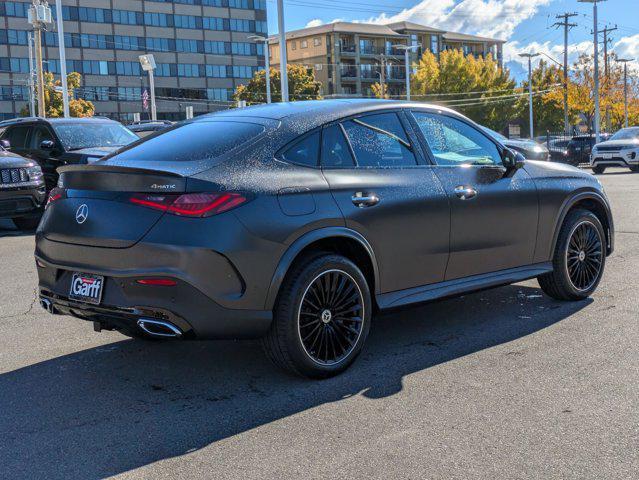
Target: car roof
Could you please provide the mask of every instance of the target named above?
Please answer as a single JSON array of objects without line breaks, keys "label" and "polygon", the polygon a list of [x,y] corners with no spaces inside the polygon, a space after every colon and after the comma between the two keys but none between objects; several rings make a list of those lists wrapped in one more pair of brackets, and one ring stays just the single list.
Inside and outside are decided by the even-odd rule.
[{"label": "car roof", "polygon": [[96,123],[120,123],[105,117],[97,117],[79,118],[75,117],[69,118],[52,118],[30,117],[20,117],[22,118],[17,118],[0,122],[0,126],[4,126],[15,125],[23,123],[37,123],[52,124],[75,123],[87,124]]},{"label": "car roof", "polygon": [[267,119],[279,121],[283,123],[296,124],[305,127],[304,130],[309,130],[325,123],[361,113],[397,108],[429,108],[457,114],[452,110],[441,106],[417,102],[411,102],[395,100],[347,99],[333,99],[265,104],[243,108],[238,108],[217,112],[196,117],[194,121],[200,121],[230,119]]}]

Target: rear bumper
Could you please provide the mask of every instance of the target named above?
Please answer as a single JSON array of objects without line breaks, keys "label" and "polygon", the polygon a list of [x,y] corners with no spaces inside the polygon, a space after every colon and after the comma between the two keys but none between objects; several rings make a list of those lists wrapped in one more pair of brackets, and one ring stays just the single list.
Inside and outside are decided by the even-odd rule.
[{"label": "rear bumper", "polygon": [[[36,252],[40,299],[49,302],[53,313],[69,315],[82,319],[101,323],[103,328],[136,329],[138,320],[143,318],[168,322],[178,327],[185,338],[213,339],[226,338],[258,338],[267,332],[272,320],[272,312],[261,309],[231,308],[227,305],[243,295],[244,288],[243,281],[225,256],[206,250],[197,250],[181,254],[180,258],[170,258],[170,252],[159,246],[153,251],[142,245],[128,249],[117,249],[80,247],[52,242],[40,237],[37,241]],[[68,298],[73,271],[105,276],[105,281],[99,306],[78,302]],[[176,281],[175,286],[140,285],[137,280],[150,277],[157,278],[170,278]],[[114,262],[111,255],[119,261]]]},{"label": "rear bumper", "polygon": [[0,189],[0,218],[14,218],[40,214],[46,198],[46,190],[43,184],[42,186],[32,187],[33,186],[19,188],[7,189],[4,188]]}]

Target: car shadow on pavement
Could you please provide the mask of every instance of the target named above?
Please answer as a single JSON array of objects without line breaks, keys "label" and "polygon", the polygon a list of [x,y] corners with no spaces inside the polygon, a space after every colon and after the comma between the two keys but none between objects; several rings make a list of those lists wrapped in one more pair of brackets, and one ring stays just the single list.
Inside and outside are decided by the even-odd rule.
[{"label": "car shadow on pavement", "polygon": [[[538,288],[514,285],[382,315],[375,319],[367,344],[360,359],[343,375],[324,381],[308,381],[282,373],[267,362],[256,341],[174,342],[157,343],[126,340],[52,359],[0,375],[0,470],[5,478],[94,479],[120,474],[161,460],[180,456],[249,430],[328,403],[337,402],[354,395],[376,398],[392,396],[403,389],[403,377],[482,350],[516,341],[561,321],[588,305],[590,300],[574,303],[558,302],[543,296]],[[508,355],[521,346],[514,345],[497,351],[495,355]],[[78,328],[91,328],[79,322]]]}]

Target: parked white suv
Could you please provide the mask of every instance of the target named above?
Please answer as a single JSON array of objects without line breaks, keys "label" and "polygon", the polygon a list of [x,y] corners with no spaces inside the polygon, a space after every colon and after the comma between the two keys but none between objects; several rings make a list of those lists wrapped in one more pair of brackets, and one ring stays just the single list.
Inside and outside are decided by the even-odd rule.
[{"label": "parked white suv", "polygon": [[592,150],[590,161],[593,171],[598,174],[603,173],[607,167],[617,166],[629,168],[634,172],[639,172],[639,127],[623,128],[613,135],[609,140],[596,144]]}]

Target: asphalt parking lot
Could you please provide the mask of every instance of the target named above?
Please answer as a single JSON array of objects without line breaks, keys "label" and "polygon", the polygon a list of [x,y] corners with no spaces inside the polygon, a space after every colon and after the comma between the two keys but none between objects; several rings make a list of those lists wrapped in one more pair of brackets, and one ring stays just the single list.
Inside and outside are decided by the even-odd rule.
[{"label": "asphalt parking lot", "polygon": [[191,478],[281,479],[286,478],[638,478],[639,466],[639,298],[635,272],[639,271],[639,175],[612,169],[600,177],[613,204],[616,226],[616,252],[608,261],[602,285],[591,300],[566,304],[544,297],[535,280],[380,316],[375,321],[361,359],[342,376],[318,383],[290,377],[270,365],[256,342],[149,343],[131,340],[113,332],[94,333],[89,322],[49,315],[37,305],[33,234],[16,231],[10,222],[0,221],[0,475],[6,479]]}]

